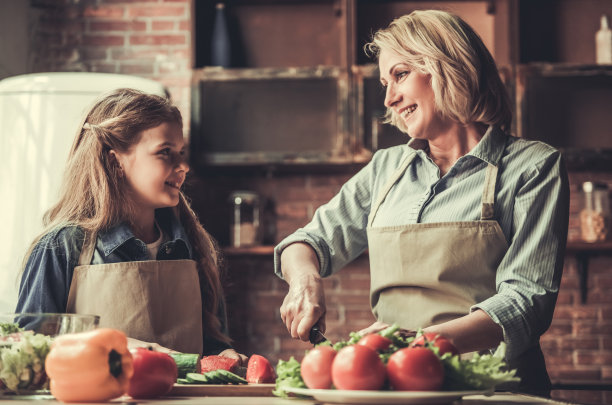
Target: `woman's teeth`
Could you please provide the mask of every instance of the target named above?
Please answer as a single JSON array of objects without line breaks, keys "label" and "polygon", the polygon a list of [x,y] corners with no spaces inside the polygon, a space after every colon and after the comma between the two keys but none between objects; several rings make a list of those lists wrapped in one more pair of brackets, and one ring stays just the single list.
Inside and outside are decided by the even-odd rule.
[{"label": "woman's teeth", "polygon": [[416,110],[417,107],[416,104],[405,109],[401,114],[402,118],[407,118],[410,114]]}]

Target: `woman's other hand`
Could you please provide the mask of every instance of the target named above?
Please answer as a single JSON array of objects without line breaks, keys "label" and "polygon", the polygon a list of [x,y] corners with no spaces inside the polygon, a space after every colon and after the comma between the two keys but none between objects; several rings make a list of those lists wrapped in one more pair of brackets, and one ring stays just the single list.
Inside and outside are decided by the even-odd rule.
[{"label": "woman's other hand", "polygon": [[322,333],[326,331],[325,316],[326,309],[322,279],[319,274],[319,266],[318,259],[314,251],[309,245],[302,243],[296,243],[285,248],[281,256],[281,265],[284,278],[289,283],[289,290],[280,308],[281,318],[293,338],[308,341],[312,326],[318,324]]},{"label": "woman's other hand", "polygon": [[151,342],[147,342],[132,338],[128,338],[128,349],[132,350],[133,349],[141,347],[145,348],[149,348],[152,350],[165,353],[177,353],[177,351],[167,348],[156,343]]},{"label": "woman's other hand", "polygon": [[[386,323],[377,321],[371,325],[357,332],[361,335],[364,336],[368,334],[377,333],[385,329],[390,326]],[[414,337],[416,336],[416,332],[411,330],[401,329],[394,333],[403,338]]]},{"label": "woman's other hand", "polygon": [[235,351],[234,349],[227,349],[218,354],[221,356],[233,359],[238,360],[239,364],[239,366],[244,367],[246,367],[248,362],[248,357]]}]

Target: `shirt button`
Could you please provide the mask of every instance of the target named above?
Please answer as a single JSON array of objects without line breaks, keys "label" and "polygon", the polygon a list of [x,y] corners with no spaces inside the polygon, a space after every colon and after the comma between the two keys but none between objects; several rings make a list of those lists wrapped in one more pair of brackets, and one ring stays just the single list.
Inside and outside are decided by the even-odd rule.
[{"label": "shirt button", "polygon": [[172,248],[171,247],[167,245],[165,248],[165,252],[166,254],[170,254],[172,252]]}]

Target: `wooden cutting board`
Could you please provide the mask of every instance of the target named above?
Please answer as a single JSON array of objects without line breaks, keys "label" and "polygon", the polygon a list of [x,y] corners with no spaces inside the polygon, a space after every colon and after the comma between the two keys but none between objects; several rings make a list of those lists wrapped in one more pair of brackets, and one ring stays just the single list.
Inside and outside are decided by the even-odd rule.
[{"label": "wooden cutting board", "polygon": [[273,396],[272,391],[274,390],[275,384],[246,384],[234,385],[228,384],[224,385],[210,384],[175,384],[172,390],[166,395],[171,396],[256,396]]}]

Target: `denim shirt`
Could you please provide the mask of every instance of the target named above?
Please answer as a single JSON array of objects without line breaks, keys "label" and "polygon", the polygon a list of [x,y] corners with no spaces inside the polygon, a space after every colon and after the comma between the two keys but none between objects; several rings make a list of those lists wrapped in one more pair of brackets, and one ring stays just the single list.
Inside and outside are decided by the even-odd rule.
[{"label": "denim shirt", "polygon": [[[43,236],[34,247],[25,267],[20,285],[16,312],[66,312],[67,302],[74,269],[78,264],[85,236],[84,229],[74,225],[69,225],[52,230]],[[91,264],[103,264],[123,262],[151,260],[145,242],[136,238],[128,225],[121,223],[105,231],[100,231],[97,236],[96,245]],[[169,240],[161,245],[158,251],[156,260],[176,260],[193,258],[192,249],[184,228],[169,208],[155,211],[157,222]],[[204,341],[205,355],[214,354],[231,347],[208,336],[204,327]],[[221,297],[217,316],[221,323],[221,331],[227,335],[227,319],[224,301]]]}]

